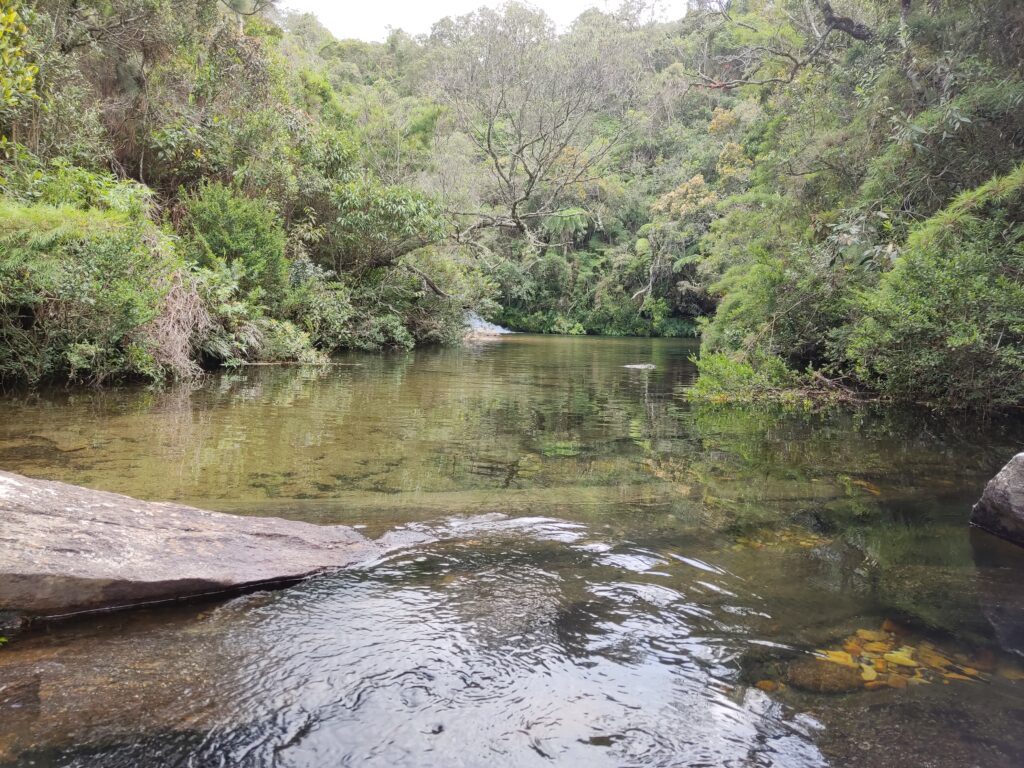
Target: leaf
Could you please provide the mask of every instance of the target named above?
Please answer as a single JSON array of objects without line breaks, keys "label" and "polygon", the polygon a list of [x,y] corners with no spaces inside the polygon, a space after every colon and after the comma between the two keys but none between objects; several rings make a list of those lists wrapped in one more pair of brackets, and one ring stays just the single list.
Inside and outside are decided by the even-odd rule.
[{"label": "leaf", "polygon": [[854,669],[859,669],[860,665],[856,663],[848,652],[842,651],[819,650],[815,650],[815,655],[820,660],[829,662]]},{"label": "leaf", "polygon": [[904,652],[898,651],[885,654],[883,657],[886,662],[899,666],[910,667],[917,667],[918,663],[911,658]]}]

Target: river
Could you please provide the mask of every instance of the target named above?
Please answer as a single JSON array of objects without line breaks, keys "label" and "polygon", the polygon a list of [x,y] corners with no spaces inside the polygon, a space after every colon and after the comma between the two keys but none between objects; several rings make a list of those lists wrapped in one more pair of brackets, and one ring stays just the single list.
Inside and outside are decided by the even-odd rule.
[{"label": "river", "polygon": [[1009,420],[946,419],[905,411],[776,412],[691,406],[686,400],[695,344],[678,340],[569,338],[514,335],[453,349],[342,356],[326,368],[258,367],[218,373],[188,387],[49,393],[0,400],[0,467],[25,474],[229,512],[354,525],[370,537],[413,531],[417,542],[359,570],[321,576],[289,589],[217,601],[106,615],[43,628],[0,649],[0,765],[57,767],[291,766],[1018,766],[1024,763],[1024,596],[1024,552],[967,528],[969,510],[987,480],[1024,444],[1024,425]]}]

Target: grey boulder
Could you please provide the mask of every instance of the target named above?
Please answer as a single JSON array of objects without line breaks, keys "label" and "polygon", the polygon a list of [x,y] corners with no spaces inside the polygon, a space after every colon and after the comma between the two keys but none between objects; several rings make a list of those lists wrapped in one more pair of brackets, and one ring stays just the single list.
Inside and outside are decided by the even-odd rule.
[{"label": "grey boulder", "polygon": [[972,507],[971,524],[1019,545],[1024,545],[1024,453],[1017,453],[987,485],[980,500]]},{"label": "grey boulder", "polygon": [[372,560],[381,554],[381,546],[346,526],[321,526],[275,518],[245,517],[206,511],[174,503],[145,502],[121,495],[0,472],[0,614],[45,617],[132,606],[297,581],[319,572]]}]

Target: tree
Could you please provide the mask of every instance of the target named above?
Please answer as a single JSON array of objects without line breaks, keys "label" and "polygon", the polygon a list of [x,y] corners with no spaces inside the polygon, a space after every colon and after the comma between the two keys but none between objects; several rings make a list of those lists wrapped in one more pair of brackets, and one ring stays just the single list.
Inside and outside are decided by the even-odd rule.
[{"label": "tree", "polygon": [[598,165],[626,132],[625,115],[635,94],[641,74],[638,58],[615,20],[599,14],[582,17],[567,35],[558,36],[550,19],[542,12],[516,2],[497,10],[485,8],[456,20],[447,19],[434,27],[431,41],[437,52],[435,71],[441,97],[451,111],[458,128],[468,137],[486,165],[492,182],[485,209],[455,212],[457,216],[470,222],[461,234],[464,239],[480,228],[495,227],[516,232],[536,242],[538,223],[560,210],[566,190],[589,181]]},{"label": "tree", "polygon": [[28,26],[25,22],[25,11],[16,0],[0,0],[0,115],[7,108],[16,107],[35,94],[35,78],[38,71],[38,66],[29,60],[26,48],[26,39],[29,33]]},{"label": "tree", "polygon": [[[728,90],[742,86],[792,83],[800,71],[827,54],[831,35],[835,30],[857,41],[870,41],[876,36],[870,26],[854,18],[836,13],[829,0],[805,0],[791,4],[768,1],[763,3],[737,4],[725,2],[705,8],[707,44],[695,73],[697,85],[707,88]],[[911,0],[901,0],[901,14],[909,10]],[[717,47],[711,43],[720,37]]]}]

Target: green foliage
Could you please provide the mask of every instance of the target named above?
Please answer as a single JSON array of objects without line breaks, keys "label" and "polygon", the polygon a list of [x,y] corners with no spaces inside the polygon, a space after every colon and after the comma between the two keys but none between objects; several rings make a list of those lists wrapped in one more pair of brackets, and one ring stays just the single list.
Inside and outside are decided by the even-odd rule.
[{"label": "green foliage", "polygon": [[331,226],[333,238],[339,245],[349,264],[358,267],[390,266],[403,254],[439,239],[443,234],[443,223],[438,209],[428,196],[406,187],[383,185],[377,181],[366,177],[336,186],[332,195],[335,217]]},{"label": "green foliage", "polygon": [[26,19],[27,11],[18,0],[0,0],[0,114],[7,108],[16,107],[27,99],[31,99],[35,94],[35,82],[39,67],[30,60],[27,45],[29,29]]},{"label": "green foliage", "polygon": [[[1010,37],[987,26],[986,19],[999,18],[1018,33],[1024,18],[999,0],[991,0],[968,15],[951,6],[917,4],[899,39],[888,32],[901,28],[895,5],[884,10],[870,41],[833,40],[835,59],[804,68],[791,81],[741,90],[716,109],[708,125],[709,139],[719,148],[714,175],[704,175],[710,191],[722,193],[703,234],[697,229],[698,275],[718,299],[714,314],[702,324],[708,394],[730,386],[743,390],[743,375],[723,383],[715,352],[748,366],[749,387],[756,391],[767,360],[780,360],[794,372],[810,367],[890,399],[965,408],[1021,403],[1019,330],[1023,316],[1019,281],[1019,205],[1011,193],[1024,153],[1023,93],[1019,71],[1006,55]],[[767,28],[759,15],[751,15],[713,45],[744,51],[762,76],[785,64],[744,38]],[[853,3],[854,18],[869,18],[866,5]],[[695,210],[693,193],[682,195],[674,195]],[[986,185],[995,173],[1009,175]]]},{"label": "green foliage", "polygon": [[735,358],[723,353],[709,353],[694,359],[699,375],[695,385],[687,391],[688,398],[697,402],[720,403],[753,403],[771,401],[794,401],[798,399],[793,391],[802,379],[787,367],[784,361],[776,357],[759,358],[756,367],[748,360]]},{"label": "green foliage", "polygon": [[1024,229],[1024,165],[958,197],[950,206],[912,230],[903,254],[892,271],[884,274],[878,287],[859,294],[855,301],[859,318],[850,330],[837,334],[859,379],[886,396],[901,400],[920,400],[953,407],[979,407],[1013,405],[1024,400]]},{"label": "green foliage", "polygon": [[[80,3],[0,1],[0,202],[11,218],[5,264],[4,378],[154,376],[202,365],[316,359],[314,352],[458,342],[467,309],[518,330],[570,334],[703,336],[702,381],[706,396],[807,387],[814,370],[895,399],[978,405],[1019,403],[1019,207],[1010,191],[1024,157],[1024,6],[1011,0],[910,4],[845,0],[842,26],[826,23],[823,4],[745,0],[722,14],[699,4],[677,22],[648,22],[634,4],[610,13],[590,10],[563,34],[542,11],[517,4],[441,21],[426,38],[394,31],[384,44],[335,39],[312,15],[277,10],[247,15],[254,4],[203,0],[109,0]],[[59,296],[76,320],[40,342],[35,310]],[[111,276],[112,297],[96,297],[98,269]]]},{"label": "green foliage", "polygon": [[[979,82],[953,98],[939,103],[912,117],[901,115],[894,116],[892,140],[886,151],[871,163],[859,195],[864,203],[885,210],[908,209],[927,214],[936,211],[960,191],[977,186],[995,174],[1008,172],[1015,164],[1015,159],[1024,149],[1024,80],[1009,79],[994,83]],[[992,149],[1001,145],[1016,151],[996,152]],[[995,75],[990,71],[977,74],[987,79]]]},{"label": "green foliage", "polygon": [[277,307],[287,288],[287,263],[285,257],[285,235],[283,225],[273,204],[266,200],[248,198],[220,182],[203,183],[196,192],[181,197],[185,212],[186,252],[193,263],[206,268],[214,268],[219,265],[238,266],[239,288],[251,301]]},{"label": "green foliage", "polygon": [[285,300],[284,312],[305,331],[316,346],[330,351],[344,346],[344,341],[350,332],[350,323],[355,311],[352,305],[348,287],[342,283],[332,279],[333,274],[318,267],[305,257],[292,263],[290,278],[292,287]]},{"label": "green foliage", "polygon": [[137,377],[159,379],[170,373],[188,373],[165,369],[148,328],[157,320],[179,264],[170,245],[149,221],[133,219],[116,212],[4,202],[0,204],[0,381],[33,383],[61,378],[98,384],[112,378]]},{"label": "green foliage", "polygon": [[121,213],[131,218],[142,218],[149,214],[152,204],[153,193],[147,186],[119,179],[109,172],[85,169],[58,158],[45,165],[20,145],[8,143],[0,146],[6,156],[7,163],[2,168],[3,174],[0,178],[0,188],[7,197],[28,203],[38,203],[50,206],[71,206],[81,209],[96,209]]},{"label": "green foliage", "polygon": [[309,334],[299,328],[289,321],[270,318],[260,318],[255,327],[259,335],[258,348],[258,360],[266,362],[283,362],[294,361],[306,364],[318,364],[326,362],[326,356],[321,352],[313,348]]}]

